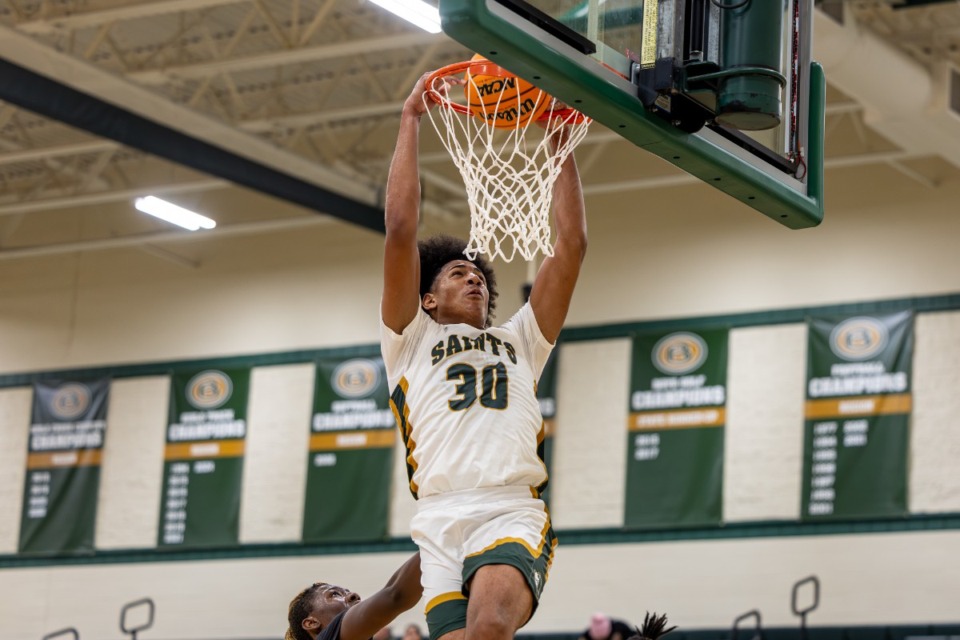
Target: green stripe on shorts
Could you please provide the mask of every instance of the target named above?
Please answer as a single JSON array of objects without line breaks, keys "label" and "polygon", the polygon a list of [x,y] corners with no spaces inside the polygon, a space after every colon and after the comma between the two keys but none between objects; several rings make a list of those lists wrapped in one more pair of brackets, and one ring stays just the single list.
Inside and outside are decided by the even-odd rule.
[{"label": "green stripe on shorts", "polygon": [[535,610],[547,580],[549,567],[552,557],[552,553],[556,540],[551,526],[547,531],[546,539],[540,550],[540,555],[534,558],[524,545],[514,542],[506,542],[482,553],[468,557],[464,560],[463,579],[464,588],[466,594],[466,585],[478,569],[483,566],[501,564],[515,567],[523,574],[533,595],[534,605]]},{"label": "green stripe on shorts", "polygon": [[426,619],[428,627],[430,640],[437,640],[447,633],[465,628],[468,602],[466,598],[457,598],[444,601],[431,608],[426,614]]}]

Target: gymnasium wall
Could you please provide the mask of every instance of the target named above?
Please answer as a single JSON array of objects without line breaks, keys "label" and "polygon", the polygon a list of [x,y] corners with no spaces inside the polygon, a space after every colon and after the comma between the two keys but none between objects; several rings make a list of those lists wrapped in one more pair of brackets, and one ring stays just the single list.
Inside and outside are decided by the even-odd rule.
[{"label": "gymnasium wall", "polygon": [[[759,607],[767,625],[793,625],[788,593],[793,582],[815,572],[823,583],[822,603],[810,624],[889,624],[957,622],[960,571],[960,529],[668,540],[563,545],[563,530],[617,528],[622,519],[629,346],[623,338],[567,343],[560,371],[552,512],[562,540],[541,608],[527,631],[580,630],[596,609],[634,620],[647,610],[667,611],[684,628],[724,627],[742,611]],[[332,222],[312,230],[209,241],[198,251],[186,243],[169,247],[199,258],[194,268],[134,248],[0,263],[0,376],[48,370],[222,357],[376,343],[382,239],[369,232]],[[570,327],[954,294],[960,292],[960,221],[954,212],[960,185],[923,186],[890,169],[889,181],[866,183],[850,168],[829,174],[827,220],[817,229],[791,232],[705,187],[642,191],[628,204],[621,195],[587,196],[591,245],[569,319]],[[125,601],[151,595],[157,602],[159,618],[149,637],[172,640],[281,637],[288,598],[316,578],[342,583],[366,595],[381,585],[408,553],[394,550],[382,553],[164,561],[161,554],[139,563],[47,565],[0,564],[0,638],[37,638],[62,626],[76,626],[84,637],[116,637],[116,613]],[[732,524],[799,518],[805,335],[803,324],[735,328],[731,333],[724,485],[724,520]],[[243,544],[290,543],[299,536],[313,368],[296,364],[254,368],[240,530]],[[168,380],[153,376],[115,380],[111,393],[96,535],[98,550],[149,549],[155,542]],[[960,411],[960,311],[924,313],[917,318],[909,486],[912,513],[960,513],[960,436],[955,417]],[[0,555],[16,551],[30,403],[29,387],[0,387]],[[519,307],[524,264],[501,265],[500,321]],[[414,507],[397,460],[390,531],[402,538]],[[415,611],[399,621],[423,621]]]}]

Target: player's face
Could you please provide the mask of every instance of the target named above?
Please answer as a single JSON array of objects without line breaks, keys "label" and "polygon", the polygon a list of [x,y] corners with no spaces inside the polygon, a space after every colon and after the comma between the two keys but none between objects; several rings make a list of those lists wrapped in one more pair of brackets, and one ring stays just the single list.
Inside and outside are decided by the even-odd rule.
[{"label": "player's face", "polygon": [[323,585],[317,589],[313,601],[314,607],[313,614],[324,628],[335,616],[358,603],[361,599],[359,595],[345,588],[334,585]]},{"label": "player's face", "polygon": [[467,260],[458,259],[449,262],[441,269],[430,292],[424,295],[423,305],[440,324],[466,323],[482,330],[486,325],[489,302],[489,292],[485,278],[479,268]]}]

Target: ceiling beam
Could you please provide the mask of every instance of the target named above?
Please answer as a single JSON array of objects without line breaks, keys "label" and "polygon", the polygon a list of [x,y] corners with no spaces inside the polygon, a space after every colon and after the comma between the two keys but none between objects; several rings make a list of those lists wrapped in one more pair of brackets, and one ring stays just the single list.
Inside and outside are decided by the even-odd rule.
[{"label": "ceiling beam", "polygon": [[[280,128],[298,129],[309,126],[400,114],[404,101],[364,105],[354,108],[321,111],[258,119],[245,120],[238,123],[239,127],[248,132],[255,133],[267,133]],[[0,165],[39,160],[49,158],[101,152],[122,147],[119,143],[104,139],[62,145],[19,150],[0,154]],[[596,128],[590,132],[581,145],[599,144],[623,140],[620,136],[606,129]],[[863,111],[862,105],[852,102],[827,105],[825,112],[828,117]],[[449,157],[446,152],[421,154],[421,161],[428,163],[445,160]]]},{"label": "ceiling beam", "polygon": [[7,152],[0,154],[0,165],[34,161],[66,156],[72,156],[113,150],[123,147],[118,143],[107,140],[90,140],[90,141],[52,147],[37,147]]},{"label": "ceiling beam", "polygon": [[956,0],[894,0],[896,1],[889,2],[894,10],[914,8],[932,4],[941,4],[945,3],[956,4]]},{"label": "ceiling beam", "polygon": [[186,231],[173,231],[142,234],[122,237],[0,250],[0,261],[7,260],[39,257],[67,253],[122,248],[169,242],[198,241],[237,235],[259,234],[308,228],[331,223],[332,217],[311,215],[289,219],[219,226],[213,229],[196,232]]},{"label": "ceiling beam", "polygon": [[17,30],[32,34],[48,34],[63,30],[97,27],[107,23],[173,13],[194,12],[215,7],[247,1],[248,0],[162,0],[101,10],[70,14],[25,22],[15,25]]},{"label": "ceiling beam", "polygon": [[235,127],[161,98],[154,93],[82,61],[56,51],[0,25],[0,98],[37,113],[195,169],[378,232],[383,232],[383,213],[379,200],[379,185],[345,177]]},{"label": "ceiling beam", "polygon": [[89,93],[114,106],[229,152],[326,189],[367,204],[375,204],[378,190],[372,185],[362,185],[346,180],[306,159],[283,150],[262,139],[250,135],[230,125],[162,98],[153,92],[80,60],[60,52],[4,26],[0,26],[0,58],[85,94]]},{"label": "ceiling beam", "polygon": [[205,180],[187,182],[179,184],[157,185],[146,185],[137,188],[81,194],[70,194],[55,198],[48,198],[40,200],[12,203],[0,205],[0,216],[24,214],[32,212],[74,208],[130,200],[149,194],[159,195],[168,194],[199,192],[229,187],[233,184],[224,180]]},{"label": "ceiling beam", "polygon": [[372,38],[361,40],[351,40],[336,44],[301,48],[199,63],[125,73],[125,77],[135,82],[148,85],[156,85],[165,83],[175,79],[198,79],[222,73],[227,73],[343,58],[353,57],[366,54],[433,44],[446,36],[422,32]]},{"label": "ceiling beam", "polygon": [[383,103],[366,105],[341,109],[332,109],[323,111],[240,121],[237,126],[246,131],[262,133],[272,131],[281,128],[298,129],[314,125],[344,121],[399,115],[405,103],[401,102]]}]

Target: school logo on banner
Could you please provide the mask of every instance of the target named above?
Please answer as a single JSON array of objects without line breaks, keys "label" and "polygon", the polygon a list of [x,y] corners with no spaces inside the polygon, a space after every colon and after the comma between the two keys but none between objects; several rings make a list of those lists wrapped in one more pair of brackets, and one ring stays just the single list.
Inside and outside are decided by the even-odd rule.
[{"label": "school logo on banner", "polygon": [[50,411],[56,420],[69,421],[79,418],[90,408],[92,393],[87,385],[80,383],[67,383],[53,391],[49,404]]},{"label": "school logo on banner", "polygon": [[226,403],[231,397],[233,390],[232,379],[221,371],[210,370],[199,373],[188,382],[185,396],[190,405],[198,409],[215,409]]},{"label": "school logo on banner", "polygon": [[859,361],[868,360],[875,357],[888,347],[889,335],[886,327],[878,319],[867,317],[857,317],[843,321],[832,330],[830,336],[830,349],[838,358],[848,361]]},{"label": "school logo on banner", "polygon": [[361,398],[371,395],[376,389],[380,382],[381,376],[381,365],[369,359],[353,359],[342,363],[335,368],[331,377],[331,386],[340,397],[347,398]]},{"label": "school logo on banner", "polygon": [[708,354],[708,348],[706,342],[697,334],[686,332],[678,332],[666,336],[658,341],[653,350],[652,357],[654,366],[661,372],[667,375],[683,375],[694,371],[700,367],[706,359]]}]

